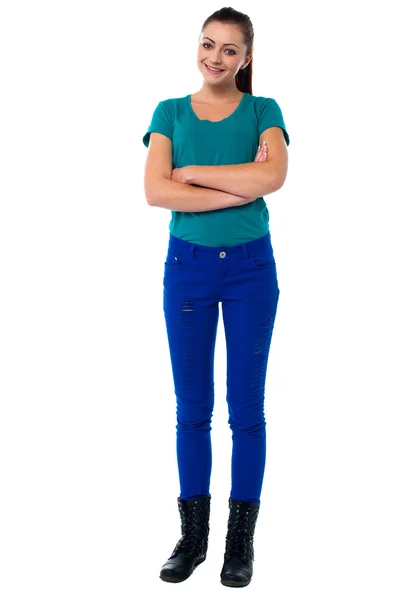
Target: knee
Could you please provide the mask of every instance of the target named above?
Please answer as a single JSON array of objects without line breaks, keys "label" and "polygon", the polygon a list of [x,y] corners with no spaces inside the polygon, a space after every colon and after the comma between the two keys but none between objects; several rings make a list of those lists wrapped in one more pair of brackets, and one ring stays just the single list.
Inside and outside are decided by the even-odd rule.
[{"label": "knee", "polygon": [[176,413],[177,417],[177,427],[180,429],[186,429],[210,430],[213,411],[213,402],[205,402],[183,401],[180,399],[177,404],[177,409]]},{"label": "knee", "polygon": [[250,435],[256,435],[263,434],[265,430],[266,425],[266,421],[263,415],[255,419],[250,419],[252,420],[244,419],[238,420],[234,418],[230,417],[229,420],[229,426],[233,432],[239,432],[244,433]]}]

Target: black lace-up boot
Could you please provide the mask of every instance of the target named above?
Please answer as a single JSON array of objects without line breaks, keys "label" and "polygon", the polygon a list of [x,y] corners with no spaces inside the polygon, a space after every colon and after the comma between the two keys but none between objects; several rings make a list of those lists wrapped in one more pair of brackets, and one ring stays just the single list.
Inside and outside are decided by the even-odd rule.
[{"label": "black lace-up boot", "polygon": [[160,578],[165,581],[172,582],[180,582],[188,578],[193,572],[196,567],[206,559],[208,544],[209,529],[210,503],[211,495],[207,496],[198,496],[196,499],[184,500],[179,497],[177,498],[179,511],[181,520],[181,530],[182,536],[177,543],[171,555],[167,561],[163,566],[160,573]]},{"label": "black lace-up boot", "polygon": [[229,510],[228,529],[226,539],[226,545],[224,557],[224,562],[221,573],[221,584],[228,586],[241,587],[249,584],[253,574],[253,563],[254,557],[253,538],[260,505],[260,503],[247,502],[240,500],[229,498]]}]

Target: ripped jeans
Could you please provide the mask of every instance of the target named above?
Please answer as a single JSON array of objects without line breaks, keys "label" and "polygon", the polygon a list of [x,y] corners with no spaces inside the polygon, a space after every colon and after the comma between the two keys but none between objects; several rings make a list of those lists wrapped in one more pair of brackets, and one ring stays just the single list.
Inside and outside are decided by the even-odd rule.
[{"label": "ripped jeans", "polygon": [[227,356],[227,388],[228,422],[232,432],[231,497],[245,501],[260,502],[266,459],[266,424],[264,408],[266,369],[280,290],[278,286],[276,266],[269,232],[266,236],[236,246],[210,247],[188,242],[170,234],[164,273],[164,310],[176,398],[176,445],[181,499],[187,499],[209,494],[212,462],[211,425],[214,403],[214,355],[220,302],[222,306]]}]

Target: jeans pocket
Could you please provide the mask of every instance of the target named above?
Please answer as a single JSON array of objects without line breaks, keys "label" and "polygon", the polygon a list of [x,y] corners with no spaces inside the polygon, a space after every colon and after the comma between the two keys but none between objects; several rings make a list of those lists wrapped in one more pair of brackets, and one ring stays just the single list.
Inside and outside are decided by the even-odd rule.
[{"label": "jeans pocket", "polygon": [[172,251],[168,250],[165,262],[165,266],[178,266],[182,264],[182,263],[179,257],[175,254]]},{"label": "jeans pocket", "polygon": [[276,264],[275,261],[274,256],[266,255],[264,256],[250,256],[251,261],[255,264],[256,267],[260,269],[263,268],[273,266],[274,268]]}]

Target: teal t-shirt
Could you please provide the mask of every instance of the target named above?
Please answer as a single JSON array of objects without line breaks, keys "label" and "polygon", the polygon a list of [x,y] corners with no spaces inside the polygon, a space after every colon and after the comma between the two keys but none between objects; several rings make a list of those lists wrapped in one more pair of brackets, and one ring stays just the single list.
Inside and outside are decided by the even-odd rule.
[{"label": "teal t-shirt", "polygon": [[[226,118],[216,122],[199,119],[191,106],[191,95],[163,100],[156,106],[147,132],[143,138],[143,143],[148,147],[151,132],[158,132],[171,139],[173,152],[173,168],[179,168],[189,165],[223,165],[253,162],[256,156],[259,139],[264,130],[274,126],[280,127],[283,131],[287,147],[290,142],[280,107],[274,99],[244,93],[240,103],[232,114]],[[192,212],[172,211],[169,232],[177,237],[190,242],[213,247],[238,245],[266,235],[269,230],[269,213],[265,200],[261,197],[246,205],[202,212]]]}]

